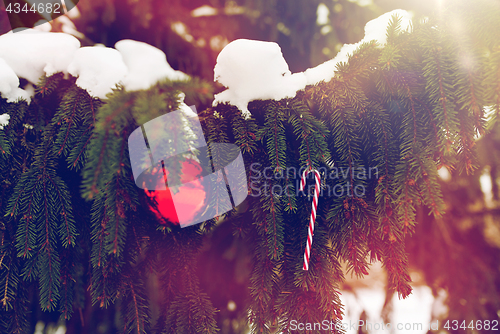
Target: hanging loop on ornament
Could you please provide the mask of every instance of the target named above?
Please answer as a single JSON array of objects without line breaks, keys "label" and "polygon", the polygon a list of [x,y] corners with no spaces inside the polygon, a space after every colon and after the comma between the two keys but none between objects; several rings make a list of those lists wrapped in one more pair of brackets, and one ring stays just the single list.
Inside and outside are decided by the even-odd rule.
[{"label": "hanging loop on ornament", "polygon": [[321,181],[321,177],[319,172],[311,167],[311,165],[309,165],[304,171],[302,175],[300,187],[300,191],[304,190],[307,175],[311,172],[315,174],[315,187],[312,206],[309,226],[308,229],[308,234],[305,252],[304,257],[303,270],[309,270],[309,262],[313,236],[314,232],[314,228],[316,217],[318,200],[320,188]]}]

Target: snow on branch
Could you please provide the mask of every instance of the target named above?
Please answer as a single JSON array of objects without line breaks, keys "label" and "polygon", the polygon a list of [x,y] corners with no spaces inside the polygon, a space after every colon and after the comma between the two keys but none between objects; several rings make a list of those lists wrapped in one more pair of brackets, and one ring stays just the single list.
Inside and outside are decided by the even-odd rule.
[{"label": "snow on branch", "polygon": [[[160,50],[148,44],[131,40],[122,40],[115,45],[115,49],[98,46],[80,48],[80,42],[73,36],[62,33],[43,32],[28,29],[15,34],[11,32],[0,36],[0,94],[10,102],[22,99],[29,101],[34,92],[31,86],[24,90],[19,87],[19,78],[24,78],[35,85],[43,75],[48,76],[60,72],[78,77],[76,84],[94,96],[104,99],[119,83],[127,90],[147,89],[163,78],[168,78],[175,81],[188,79],[187,75],[170,67],[164,53]],[[403,10],[395,10],[384,14],[366,24],[364,38],[356,44],[345,44],[334,59],[300,73],[291,73],[277,43],[241,39],[229,43],[219,54],[214,71],[214,79],[229,88],[215,96],[214,105],[227,102],[238,107],[246,118],[250,116],[247,106],[250,101],[257,100],[293,98],[299,90],[322,81],[328,81],[334,76],[337,65],[342,62],[347,62],[348,58],[362,43],[376,40],[382,47],[386,42],[386,29],[393,15],[401,17],[401,27],[403,31],[410,27],[411,15]]]},{"label": "snow on branch", "polygon": [[236,40],[228,44],[220,53],[217,59],[217,63],[214,69],[214,80],[229,88],[215,96],[214,105],[226,102],[239,108],[247,119],[250,115],[247,106],[250,101],[267,99],[278,100],[295,97],[297,91],[304,89],[308,85],[314,85],[322,81],[329,82],[334,75],[338,64],[348,61],[350,55],[362,44],[366,42],[375,41],[382,47],[386,42],[386,29],[392,17],[397,14],[401,19],[401,30],[407,30],[411,25],[411,14],[404,10],[399,9],[384,14],[369,22],[365,26],[365,36],[360,42],[353,44],[345,44],[335,58],[303,72],[292,74],[289,70],[288,65],[283,57],[279,45],[275,43],[242,39]]},{"label": "snow on branch", "polygon": [[20,98],[27,100],[31,99],[30,98],[28,93],[22,89],[18,87],[20,82],[16,74],[8,64],[0,57],[0,93],[2,97],[6,98],[8,102],[14,102]]},{"label": "snow on branch", "polygon": [[269,99],[280,100],[284,98],[291,98],[295,96],[297,91],[304,88],[306,84],[305,76],[301,73],[292,75],[278,45],[273,42],[268,42],[240,39],[228,44],[220,53],[217,59],[217,63],[214,69],[214,79],[229,88],[215,96],[214,105],[223,102],[227,102],[238,107],[246,118],[250,116],[247,106],[249,101],[259,99],[264,100]]},{"label": "snow on branch", "polygon": [[173,69],[167,61],[165,53],[158,49],[146,43],[130,40],[121,40],[115,44],[115,48],[121,53],[125,64],[128,68],[128,72],[123,80],[123,84],[126,89],[131,91],[136,90],[147,89],[163,78],[168,78],[174,81],[189,79],[189,76],[182,72]]},{"label": "snow on branch", "polygon": [[127,73],[127,68],[119,51],[111,48],[95,46],[93,47],[82,47],[76,51],[73,60],[68,67],[68,72],[72,75],[78,78],[76,82],[77,86],[88,91],[90,95],[104,99],[107,93],[111,93],[111,89],[115,89],[117,84],[124,78]]},{"label": "snow on branch", "polygon": [[3,130],[5,126],[7,126],[9,124],[10,116],[9,114],[5,113],[1,115],[0,116],[0,129],[2,129]]},{"label": "snow on branch", "polygon": [[30,84],[25,90],[19,88],[19,78],[23,78],[35,85],[43,75],[49,76],[59,72],[77,77],[76,83],[79,87],[88,91],[90,95],[103,99],[120,83],[127,90],[131,91],[149,88],[160,80],[167,78],[174,81],[186,80],[189,76],[179,71],[172,69],[168,63],[165,55],[162,51],[145,43],[129,40],[123,40],[116,43],[116,49],[97,45],[93,47],[80,47],[80,42],[73,36],[63,33],[44,32],[30,29],[14,33],[10,32],[0,36],[0,95],[12,102],[23,99],[30,103],[30,97],[34,95],[34,90]]}]

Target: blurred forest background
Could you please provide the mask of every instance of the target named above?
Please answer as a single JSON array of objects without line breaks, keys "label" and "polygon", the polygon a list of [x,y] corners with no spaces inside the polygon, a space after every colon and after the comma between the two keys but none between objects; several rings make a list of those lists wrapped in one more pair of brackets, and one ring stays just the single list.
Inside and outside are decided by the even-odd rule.
[{"label": "blurred forest background", "polygon": [[[355,43],[363,37],[366,22],[388,11],[399,8],[413,12],[415,19],[445,9],[453,1],[409,0],[240,0],[236,1],[220,0],[81,0],[69,15],[74,27],[64,19],[54,20],[52,31],[72,32],[86,45],[103,44],[112,48],[118,40],[131,39],[146,42],[163,50],[172,68],[213,82],[213,69],[218,53],[230,41],[243,38],[278,42],[292,73],[302,71],[334,57],[343,43]],[[415,285],[428,286],[433,295],[447,306],[444,311],[434,306],[430,316],[441,321],[448,319],[500,319],[500,196],[499,185],[500,159],[500,130],[498,126],[476,140],[480,167],[473,175],[461,175],[442,166],[440,173],[444,199],[446,203],[446,215],[441,219],[435,219],[423,208],[418,212],[419,222],[414,235],[406,241]],[[233,236],[229,224],[222,224],[209,238],[198,264],[200,283],[218,310],[218,324],[222,334],[246,333],[246,317],[244,313],[250,267],[251,254]],[[80,328],[83,321],[99,333],[114,333],[114,307],[98,313],[98,317],[77,313],[68,325],[68,333],[86,333]],[[375,276],[363,281],[348,279],[344,286],[346,293],[354,292],[359,288],[376,286],[375,279],[384,280],[384,271],[378,270]],[[385,322],[390,322],[393,296],[388,290],[381,315]],[[42,314],[38,306],[34,304],[33,319],[45,319],[46,323],[57,322],[57,314]],[[2,4],[0,8],[0,34],[11,29]],[[154,302],[156,283],[153,277],[149,283],[151,297]],[[463,0],[455,0],[452,4],[458,6]],[[207,106],[196,106],[200,110]],[[37,327],[40,334],[43,327]]]}]

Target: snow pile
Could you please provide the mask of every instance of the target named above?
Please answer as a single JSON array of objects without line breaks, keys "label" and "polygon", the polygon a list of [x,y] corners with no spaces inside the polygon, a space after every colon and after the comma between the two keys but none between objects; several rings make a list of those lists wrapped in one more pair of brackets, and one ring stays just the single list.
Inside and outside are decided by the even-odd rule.
[{"label": "snow pile", "polygon": [[30,97],[35,95],[33,85],[26,86],[24,90],[19,87],[19,78],[24,78],[35,85],[43,75],[49,76],[61,72],[77,77],[76,84],[93,96],[103,99],[119,84],[123,84],[125,89],[130,91],[143,89],[147,89],[163,78],[168,78],[173,81],[189,79],[189,76],[180,71],[173,70],[168,63],[165,54],[160,50],[145,43],[128,40],[119,41],[116,45],[116,49],[99,46],[80,48],[80,42],[74,37],[68,34],[47,32],[31,29],[27,29],[17,33],[10,32],[0,36],[0,95],[11,103],[23,98],[29,103]]},{"label": "snow pile", "polygon": [[239,39],[228,44],[220,53],[217,59],[217,63],[214,69],[214,80],[219,82],[228,89],[216,95],[213,105],[226,102],[238,107],[247,119],[250,115],[247,106],[250,101],[257,100],[293,98],[298,90],[304,89],[306,85],[314,85],[322,81],[329,82],[334,75],[339,63],[348,61],[350,55],[362,44],[366,42],[375,41],[382,47],[386,42],[386,29],[393,15],[397,15],[402,18],[401,23],[401,29],[406,31],[411,25],[411,16],[408,12],[399,9],[384,14],[366,24],[364,37],[360,42],[353,44],[345,44],[334,59],[300,73],[291,74],[287,64],[282,55],[280,47],[276,43]]},{"label": "snow pile", "polygon": [[[103,47],[80,47],[80,42],[69,34],[44,32],[28,29],[21,32],[7,34],[0,36],[0,94],[10,102],[23,98],[29,101],[34,92],[33,86],[28,85],[24,90],[19,87],[19,78],[23,77],[35,85],[44,74],[48,76],[60,72],[78,77],[76,83],[80,87],[87,90],[91,95],[104,99],[118,84],[122,84],[129,91],[146,89],[163,79],[184,80],[190,77],[171,68],[164,53],[160,50],[147,44],[130,40],[123,40],[116,43],[115,49]],[[247,40],[237,40],[230,43],[220,52],[214,71],[214,79],[228,88],[215,96],[214,105],[227,102],[238,107],[246,118],[250,116],[247,106],[250,101],[257,100],[293,98],[299,90],[322,81],[329,81],[334,75],[339,62],[347,62],[349,56],[364,42],[375,41],[381,46],[386,43],[386,27],[394,14],[402,18],[401,27],[404,31],[411,26],[411,15],[403,10],[396,10],[382,15],[366,24],[364,37],[358,44],[345,44],[335,58],[318,66],[296,74],[291,73],[277,43]],[[201,16],[210,14],[207,8],[200,7],[196,15]],[[325,22],[324,12],[320,21]]]},{"label": "snow pile", "polygon": [[184,80],[190,77],[180,71],[174,70],[168,63],[165,55],[161,50],[146,43],[130,40],[121,40],[115,44],[115,48],[121,53],[124,62],[128,69],[128,71],[122,82],[126,90],[132,91],[146,89],[153,85],[163,78],[168,78],[173,81],[180,80]]},{"label": "snow pile", "polygon": [[18,77],[22,77],[33,83],[37,83],[44,74],[48,76],[52,75],[58,72],[65,72],[68,66],[72,60],[75,52],[80,47],[80,43],[75,37],[62,33],[52,33],[37,31],[31,29],[27,29],[20,32],[13,33],[11,32],[0,36],[0,55],[15,73]]},{"label": "snow pile", "polygon": [[0,57],[0,96],[7,99],[8,102],[16,102],[19,98],[30,99],[29,93],[25,91],[18,87],[20,82],[16,74],[8,64]]},{"label": "snow pile", "polygon": [[165,54],[160,50],[145,43],[131,40],[123,40],[116,43],[115,49],[99,46],[79,48],[75,53],[73,61],[68,67],[68,72],[78,78],[76,84],[83,89],[87,90],[90,94],[104,100],[107,94],[117,87],[117,84],[122,84],[126,90],[131,91],[147,89],[162,79],[167,78],[174,81],[185,80],[190,77],[180,71],[174,70],[168,63]]},{"label": "snow pile", "polygon": [[16,74],[2,58],[0,58],[0,94],[5,97],[9,96],[9,94],[19,86],[19,80]]},{"label": "snow pile", "polygon": [[49,33],[27,29],[15,34],[11,32],[0,36],[0,95],[9,102],[14,102],[20,99],[24,99],[29,103],[34,93],[34,88],[30,85],[24,90],[19,87],[19,77],[24,78],[33,83],[37,83],[40,78],[44,74],[48,76],[58,72],[63,72],[67,73],[66,69],[72,59],[75,52],[80,46],[80,42],[75,38],[66,34],[58,33]]},{"label": "snow pile", "polygon": [[10,116],[10,115],[6,113],[1,115],[0,116],[0,129],[5,129],[3,128],[9,124]]},{"label": "snow pile", "polygon": [[278,45],[273,42],[267,42],[239,39],[228,44],[220,53],[217,58],[217,63],[214,69],[214,80],[219,82],[229,89],[215,95],[214,105],[224,102],[237,106],[243,113],[246,118],[250,116],[247,106],[249,101],[259,99],[264,100],[269,99],[280,100],[284,98],[293,98],[298,90],[303,89],[306,84],[306,79],[303,73],[292,75]]},{"label": "snow pile", "polygon": [[339,63],[348,61],[350,55],[354,53],[361,44],[372,41],[376,41],[380,46],[384,46],[387,41],[386,31],[389,23],[393,15],[401,16],[401,30],[404,31],[411,27],[411,21],[412,15],[405,10],[397,9],[382,15],[375,19],[368,22],[365,26],[365,36],[360,42],[353,44],[345,44],[334,58],[313,68],[308,69],[304,72],[307,78],[307,85],[313,85],[322,81],[329,82],[333,76],[337,66]]},{"label": "snow pile", "polygon": [[401,9],[397,9],[387,13],[383,14],[377,18],[368,22],[365,26],[365,35],[361,42],[356,44],[358,44],[375,40],[382,46],[387,43],[387,33],[386,35],[387,28],[393,16],[396,15],[401,18],[400,27],[402,31],[405,31],[411,29],[412,14],[406,11]]},{"label": "snow pile", "polygon": [[68,72],[72,75],[78,78],[76,82],[77,86],[88,91],[92,95],[102,99],[106,98],[106,94],[111,93],[118,83],[124,78],[127,73],[127,67],[123,61],[121,53],[114,49],[98,46],[92,47],[82,47],[75,52],[74,58],[68,67]]}]

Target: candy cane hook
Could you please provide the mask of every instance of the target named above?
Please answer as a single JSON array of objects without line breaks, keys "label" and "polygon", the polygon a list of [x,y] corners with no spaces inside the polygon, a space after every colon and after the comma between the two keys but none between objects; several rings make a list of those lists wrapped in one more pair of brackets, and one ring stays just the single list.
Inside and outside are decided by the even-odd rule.
[{"label": "candy cane hook", "polygon": [[316,170],[311,169],[310,167],[303,171],[300,187],[300,191],[303,191],[306,182],[306,178],[309,172],[314,172],[315,176],[315,187],[312,207],[309,226],[308,230],[308,234],[305,252],[304,255],[304,259],[303,270],[308,270],[309,266],[310,253],[314,231],[314,227],[315,223],[317,206],[320,187],[321,180],[320,173]]}]

